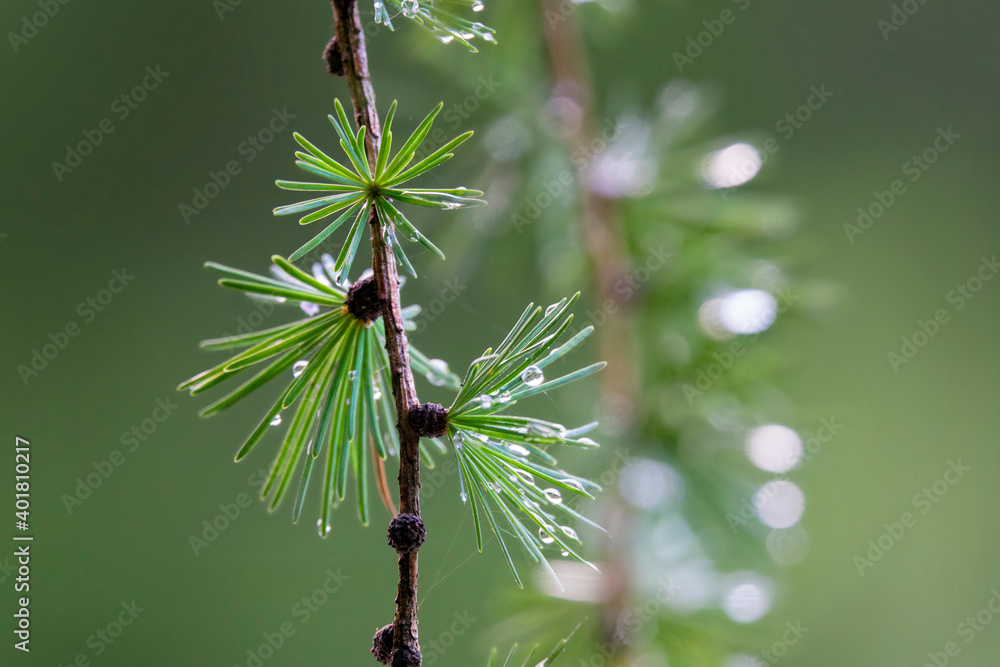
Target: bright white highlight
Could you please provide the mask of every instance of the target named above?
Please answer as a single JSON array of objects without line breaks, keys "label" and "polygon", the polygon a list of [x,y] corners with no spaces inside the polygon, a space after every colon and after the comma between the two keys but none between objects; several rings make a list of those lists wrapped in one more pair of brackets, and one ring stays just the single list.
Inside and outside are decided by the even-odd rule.
[{"label": "bright white highlight", "polygon": [[745,575],[723,594],[722,607],[725,613],[734,621],[740,623],[751,623],[758,620],[766,614],[771,607],[773,598],[768,581],[754,575]]},{"label": "bright white highlight", "polygon": [[769,554],[774,562],[783,566],[792,566],[802,562],[808,553],[810,544],[807,532],[800,524],[787,529],[771,531],[766,540],[766,546]]},{"label": "bright white highlight", "polygon": [[777,301],[771,294],[762,290],[752,289],[732,292],[722,298],[719,308],[719,316],[721,323],[726,329],[735,334],[755,334],[767,330],[773,323],[777,314]]},{"label": "bright white highlight", "polygon": [[782,473],[790,471],[798,465],[802,459],[804,452],[802,440],[795,431],[785,426],[774,424],[769,424],[758,427],[751,431],[746,441],[746,453],[749,459],[754,465],[762,470],[775,473]]},{"label": "bright white highlight", "polygon": [[799,522],[803,515],[805,507],[805,499],[804,494],[798,486],[787,480],[771,481],[763,487],[754,495],[753,502],[760,520],[769,527],[779,529],[788,528]]},{"label": "bright white highlight", "polygon": [[701,174],[706,183],[714,188],[730,188],[742,185],[753,179],[760,171],[763,161],[759,152],[752,145],[745,143],[737,143],[721,150],[711,153],[703,159],[701,166]]},{"label": "bright white highlight", "polygon": [[671,467],[666,464],[648,459],[641,459],[629,465],[621,475],[619,484],[621,496],[633,506],[640,509],[649,509],[663,505],[673,504],[680,500],[684,492],[684,482],[678,473]]},{"label": "bright white highlight", "polygon": [[766,667],[765,663],[755,657],[743,654],[739,655],[733,655],[725,662],[725,667]]}]

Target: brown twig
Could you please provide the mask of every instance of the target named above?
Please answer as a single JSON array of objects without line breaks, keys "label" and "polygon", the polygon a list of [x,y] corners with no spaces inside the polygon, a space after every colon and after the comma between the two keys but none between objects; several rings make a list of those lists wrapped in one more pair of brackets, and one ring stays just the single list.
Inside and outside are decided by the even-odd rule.
[{"label": "brown twig", "polygon": [[[626,274],[627,256],[623,239],[617,224],[617,207],[615,201],[601,195],[588,186],[584,169],[577,173],[583,198],[581,229],[588,257],[593,270],[595,292],[602,307],[609,301],[617,304],[616,315],[601,326],[597,335],[601,358],[608,361],[607,371],[602,374],[603,403],[620,411],[615,420],[624,428],[630,427],[634,415],[635,371],[627,304],[620,302],[615,287]],[[570,122],[565,130],[570,149],[580,154],[587,155],[598,136],[599,121],[595,116],[593,104],[594,93],[580,28],[573,13],[566,15],[563,0],[540,0],[540,10],[549,66],[553,96],[567,98],[578,108],[580,122]]]},{"label": "brown twig", "polygon": [[[617,311],[598,329],[597,336],[601,357],[608,360],[608,372],[602,376],[603,402],[622,412],[616,417],[620,428],[627,430],[633,423],[637,393],[634,350],[632,345],[630,320],[627,304],[619,303],[614,286],[625,276],[628,255],[618,222],[618,213],[615,201],[596,192],[588,186],[583,170],[577,174],[581,186],[583,211],[581,226],[588,258],[593,268],[595,292],[602,307],[609,301],[617,303]],[[568,98],[578,107],[580,121],[567,132],[569,149],[587,154],[596,137],[599,123],[594,110],[594,93],[580,27],[575,16],[563,13],[561,0],[539,0],[553,95]],[[605,576],[616,584],[612,597],[604,605],[603,624],[604,640],[619,645],[623,643],[621,618],[628,606],[628,587],[623,584],[628,555],[613,546],[605,565]],[[612,545],[627,543],[613,538],[629,530],[630,516],[625,508],[619,507],[611,510],[609,530]],[[625,664],[625,653],[617,653],[608,664]]]},{"label": "brown twig", "polygon": [[[419,405],[410,364],[407,338],[403,327],[396,262],[391,248],[383,236],[383,226],[373,206],[369,216],[373,256],[372,267],[381,300],[393,394],[395,401],[400,449],[399,494],[399,514],[419,518],[419,435],[410,427],[409,413]],[[375,92],[370,78],[364,32],[356,0],[332,0],[336,38],[340,48],[341,62],[351,95],[356,123],[366,127],[365,148],[370,167],[374,170],[381,133],[381,127],[375,104]],[[391,661],[392,667],[419,667],[421,661],[417,627],[417,606],[418,548],[414,547],[398,552],[399,577],[393,628],[393,646]]]}]

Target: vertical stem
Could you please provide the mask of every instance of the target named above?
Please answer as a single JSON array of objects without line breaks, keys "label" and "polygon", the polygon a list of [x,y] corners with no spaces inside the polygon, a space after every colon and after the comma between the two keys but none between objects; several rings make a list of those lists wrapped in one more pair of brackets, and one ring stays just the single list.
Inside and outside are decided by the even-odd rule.
[{"label": "vertical stem", "polygon": [[[407,338],[403,327],[396,262],[391,247],[383,237],[383,226],[373,206],[369,217],[373,255],[372,266],[382,305],[393,393],[395,401],[400,448],[399,495],[401,513],[419,516],[419,437],[410,426],[409,414],[419,403],[410,364]],[[374,170],[381,131],[369,69],[364,32],[356,0],[332,0],[336,27],[336,37],[341,50],[344,72],[350,91],[357,125],[366,127],[365,148],[370,167]],[[419,667],[420,660],[417,625],[417,587],[418,567],[417,548],[398,555],[399,576],[393,631],[393,667]]]},{"label": "vertical stem", "polygon": [[[599,120],[595,116],[593,103],[594,95],[584,43],[575,15],[564,16],[564,0],[539,0],[553,95],[568,98],[576,104],[582,118],[578,128],[567,136],[571,150],[587,155],[598,135]],[[615,286],[626,274],[627,254],[617,224],[617,208],[615,202],[588,187],[584,170],[580,170],[577,175],[583,195],[583,211],[581,229],[588,258],[593,268],[594,286],[600,304],[619,301]],[[603,404],[614,406],[622,412],[617,419],[627,429],[631,425],[634,413],[635,387],[635,370],[627,305],[620,302],[617,317],[611,318],[596,332],[601,357],[609,362],[606,371],[602,376]]]},{"label": "vertical stem", "polygon": [[[539,0],[553,94],[571,98],[577,105],[583,118],[578,128],[567,137],[571,149],[587,155],[598,132],[599,121],[594,110],[594,93],[580,27],[574,15],[565,16],[561,9],[562,0]],[[617,208],[614,201],[595,192],[588,185],[582,169],[578,174],[583,200],[582,232],[588,257],[594,270],[596,293],[601,304],[618,301],[614,287],[625,275],[628,255],[617,222]],[[624,428],[631,427],[634,417],[637,389],[634,351],[632,345],[629,311],[625,304],[620,304],[615,317],[611,317],[596,331],[601,358],[608,360],[607,374],[602,375],[604,402],[617,407],[625,413],[618,418]],[[615,576],[625,571],[628,555],[614,536],[626,533],[629,529],[631,517],[626,507],[615,507],[610,513],[611,550],[606,565],[606,576],[612,580],[624,581],[624,576]],[[611,599],[604,604],[604,640],[620,647],[624,639],[621,633],[621,619],[629,605],[627,586],[618,585]],[[625,664],[626,652],[616,651],[609,662],[612,666]]]}]

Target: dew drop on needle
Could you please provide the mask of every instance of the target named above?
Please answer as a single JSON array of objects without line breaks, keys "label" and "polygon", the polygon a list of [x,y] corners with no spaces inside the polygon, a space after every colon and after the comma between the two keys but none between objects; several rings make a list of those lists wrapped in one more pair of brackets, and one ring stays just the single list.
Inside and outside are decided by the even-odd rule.
[{"label": "dew drop on needle", "polygon": [[544,376],[542,371],[537,365],[531,365],[524,370],[521,375],[522,380],[528,387],[538,387],[544,380]]}]

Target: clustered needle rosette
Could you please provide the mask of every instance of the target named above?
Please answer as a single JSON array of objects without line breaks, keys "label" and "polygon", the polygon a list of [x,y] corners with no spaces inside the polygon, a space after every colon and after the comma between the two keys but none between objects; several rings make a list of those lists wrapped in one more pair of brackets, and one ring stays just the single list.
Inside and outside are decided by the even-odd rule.
[{"label": "clustered needle rosette", "polygon": [[419,243],[443,259],[443,252],[414,226],[397,207],[399,203],[449,210],[484,204],[481,191],[461,187],[452,189],[406,187],[406,183],[452,158],[452,151],[474,134],[469,130],[412,164],[444,104],[439,104],[424,119],[391,160],[389,156],[392,148],[392,124],[397,106],[394,100],[387,114],[374,168],[370,168],[364,148],[366,126],[361,126],[356,133],[349,132],[350,122],[339,100],[335,100],[336,116],[328,116],[340,138],[340,144],[353,168],[341,164],[296,132],[293,137],[307,152],[296,152],[296,165],[305,171],[324,178],[331,182],[304,182],[279,180],[275,183],[284,190],[332,193],[274,209],[275,216],[309,212],[298,221],[304,225],[335,215],[336,219],[316,236],[292,254],[288,260],[296,261],[321,244],[327,237],[353,217],[353,222],[345,243],[335,262],[336,272],[347,275],[368,226],[366,222],[371,208],[375,207],[382,223],[386,241],[391,245],[397,261],[415,278],[417,274],[398,240],[397,232],[411,241]]},{"label": "clustered needle rosette", "polygon": [[452,441],[457,458],[462,500],[471,502],[479,551],[483,546],[480,508],[496,537],[518,584],[523,585],[505,542],[493,508],[502,515],[531,558],[556,577],[541,549],[551,546],[561,549],[562,555],[590,565],[576,550],[580,540],[573,529],[560,523],[568,518],[601,528],[563,502],[563,493],[592,498],[591,491],[600,491],[599,485],[561,470],[548,448],[554,445],[594,447],[598,444],[584,435],[598,426],[596,422],[571,430],[556,422],[504,414],[519,401],[557,388],[587,376],[605,367],[604,361],[546,381],[544,370],[576,347],[594,330],[590,325],[560,344],[556,343],[567,331],[573,318],[568,312],[579,296],[579,292],[573,298],[561,300],[544,310],[531,304],[496,350],[489,349],[470,365],[461,389],[448,411],[446,432]]},{"label": "clustered needle rosette", "polygon": [[[223,275],[218,284],[255,296],[300,306],[308,317],[265,330],[205,341],[200,345],[206,350],[243,350],[224,362],[185,381],[178,388],[198,394],[252,369],[258,370],[248,381],[199,412],[208,417],[236,403],[276,378],[290,378],[285,389],[237,453],[236,461],[243,460],[271,429],[281,424],[283,410],[293,414],[261,494],[262,500],[271,497],[269,509],[274,510],[285,496],[294,473],[302,465],[298,491],[293,507],[293,520],[298,521],[317,458],[326,454],[319,533],[326,536],[330,529],[330,512],[345,496],[349,472],[355,477],[359,517],[368,524],[369,451],[377,483],[384,482],[383,460],[399,451],[384,334],[374,282],[366,276],[352,284],[346,281],[329,254],[308,273],[278,256],[273,257],[271,278],[212,263],[205,265]],[[458,389],[458,379],[441,360],[430,360],[411,346],[410,353],[413,370],[426,376],[432,384]],[[402,310],[408,329],[421,307],[415,305]],[[423,441],[420,450],[426,465],[434,466]],[[443,441],[429,440],[443,454],[446,450]]]},{"label": "clustered needle rosette", "polygon": [[385,24],[390,30],[395,30],[391,19],[400,13],[429,31],[443,43],[447,44],[455,41],[464,45],[472,52],[478,51],[470,41],[478,37],[488,42],[496,43],[495,30],[479,22],[469,21],[443,9],[444,5],[471,7],[472,11],[479,12],[485,8],[483,0],[374,0],[375,22]]}]

